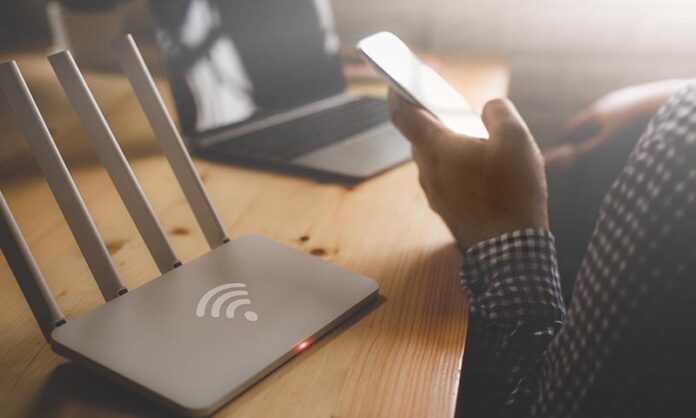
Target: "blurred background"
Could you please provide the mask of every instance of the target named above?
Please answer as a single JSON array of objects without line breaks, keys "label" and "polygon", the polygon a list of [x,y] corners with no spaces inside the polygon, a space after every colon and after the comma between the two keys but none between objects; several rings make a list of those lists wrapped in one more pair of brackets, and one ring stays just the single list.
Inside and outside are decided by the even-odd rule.
[{"label": "blurred background", "polygon": [[334,2],[345,42],[354,40],[360,35],[386,26],[424,49],[499,56],[511,67],[510,96],[520,109],[540,142],[552,140],[563,122],[572,114],[606,92],[621,86],[664,78],[696,76],[696,3],[692,0],[503,0],[425,0],[413,1],[383,0],[378,2],[353,0]]},{"label": "blurred background", "polygon": [[[510,96],[517,104],[540,142],[545,143],[553,140],[563,122],[572,114],[602,94],[618,87],[663,78],[696,76],[696,3],[692,0],[430,0],[334,0],[333,6],[342,43],[351,45],[364,35],[380,30],[391,30],[418,49],[440,52],[500,57],[509,65],[511,72]],[[85,43],[82,64],[89,60],[90,44],[103,45],[99,35],[111,37],[111,31],[147,33],[147,24],[141,0],[64,0],[57,2],[34,0],[5,0],[0,18],[0,48],[11,51],[21,45],[47,45],[53,42]],[[84,14],[89,14],[89,36],[76,36],[65,40]],[[80,45],[69,45],[78,50]]]},{"label": "blurred background", "polygon": [[[696,1],[688,0],[333,0],[337,28],[345,51],[352,51],[352,45],[363,36],[382,30],[391,30],[421,52],[451,55],[495,58],[508,66],[510,74],[509,95],[521,112],[542,147],[557,142],[561,128],[568,118],[604,94],[624,86],[667,78],[688,78],[696,76]],[[105,45],[120,33],[132,32],[153,69],[156,65],[154,47],[146,44],[152,37],[143,0],[4,0],[0,17],[0,53],[14,57],[23,50],[71,49],[81,68],[109,72],[113,66],[113,57]],[[603,195],[623,165],[636,138],[615,142],[576,164],[570,172],[548,173],[552,225],[558,244],[562,277],[571,281],[582,259]],[[25,144],[5,144],[0,149],[0,171],[24,151]],[[563,285],[567,297],[573,284],[569,282]],[[0,133],[10,128],[0,125]]]}]

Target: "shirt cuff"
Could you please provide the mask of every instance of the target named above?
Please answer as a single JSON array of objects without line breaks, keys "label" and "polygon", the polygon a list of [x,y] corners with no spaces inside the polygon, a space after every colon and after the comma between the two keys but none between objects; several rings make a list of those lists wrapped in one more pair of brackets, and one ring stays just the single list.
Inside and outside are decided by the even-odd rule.
[{"label": "shirt cuff", "polygon": [[541,229],[526,229],[512,232],[482,242],[466,251],[463,258],[460,274],[461,283],[468,294],[471,314],[485,320],[504,323],[522,320],[563,320],[565,311],[560,286],[554,239],[550,231]]}]

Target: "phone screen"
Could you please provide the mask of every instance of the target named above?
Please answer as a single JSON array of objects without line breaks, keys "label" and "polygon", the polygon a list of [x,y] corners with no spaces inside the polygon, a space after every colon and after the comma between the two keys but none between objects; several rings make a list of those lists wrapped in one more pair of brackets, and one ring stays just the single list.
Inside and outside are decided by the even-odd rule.
[{"label": "phone screen", "polygon": [[385,76],[392,86],[401,94],[422,107],[442,122],[447,127],[457,133],[487,139],[489,135],[478,113],[459,92],[455,89],[434,70],[419,60],[403,41],[393,34],[388,32],[381,32],[363,39],[357,44],[358,49],[378,71],[381,75]]}]

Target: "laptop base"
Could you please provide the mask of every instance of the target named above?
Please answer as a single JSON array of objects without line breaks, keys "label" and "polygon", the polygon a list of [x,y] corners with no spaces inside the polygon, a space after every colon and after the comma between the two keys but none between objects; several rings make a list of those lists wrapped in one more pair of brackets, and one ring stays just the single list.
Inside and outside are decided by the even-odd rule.
[{"label": "laptop base", "polygon": [[390,169],[407,162],[412,158],[410,144],[390,124],[382,124],[365,132],[289,160],[256,159],[246,155],[238,155],[232,147],[228,147],[223,142],[202,146],[193,146],[192,154],[217,162],[273,171],[296,176],[308,177],[319,181],[355,184],[380,174]]}]

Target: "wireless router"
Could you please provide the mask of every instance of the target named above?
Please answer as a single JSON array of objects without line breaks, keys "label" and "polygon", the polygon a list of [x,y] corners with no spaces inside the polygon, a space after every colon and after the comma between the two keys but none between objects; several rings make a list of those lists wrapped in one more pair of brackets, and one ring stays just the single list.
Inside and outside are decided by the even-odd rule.
[{"label": "wireless router", "polygon": [[130,293],[122,282],[15,62],[0,64],[0,83],[55,197],[107,303],[80,317],[66,321],[44,280],[0,192],[0,244],[17,281],[46,339],[56,353],[120,382],[180,413],[193,416],[209,415],[296,354],[376,297],[379,287],[373,280],[341,269],[326,262],[260,236],[245,236],[229,241],[133,39],[129,35],[115,43],[115,50],[212,251],[184,265],[177,257],[73,59],[67,50],[49,57],[54,70],[162,275]]}]

